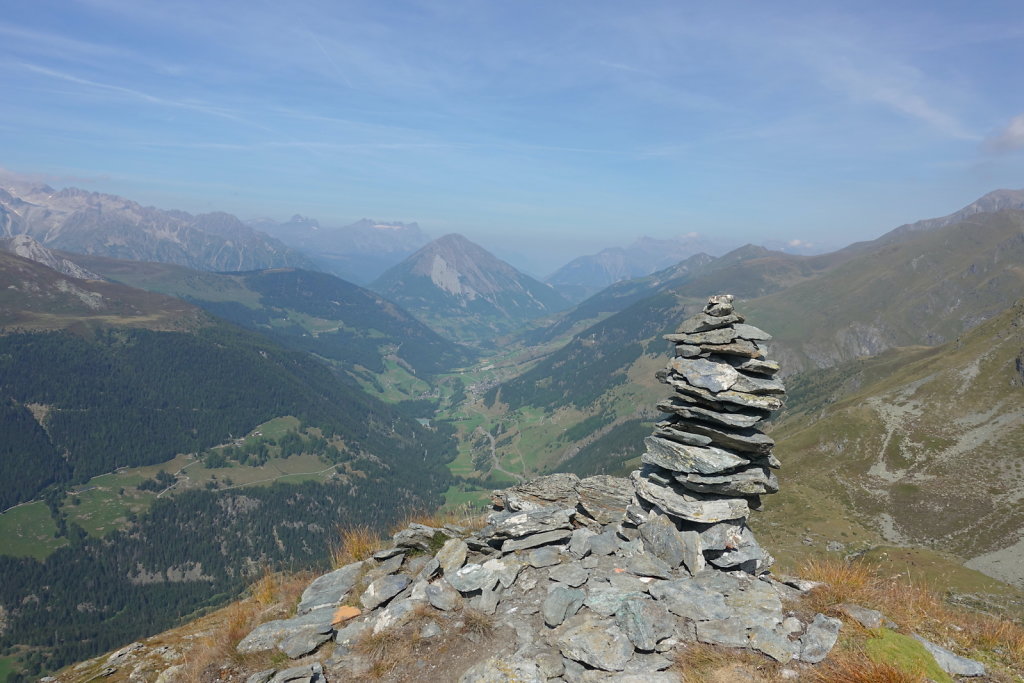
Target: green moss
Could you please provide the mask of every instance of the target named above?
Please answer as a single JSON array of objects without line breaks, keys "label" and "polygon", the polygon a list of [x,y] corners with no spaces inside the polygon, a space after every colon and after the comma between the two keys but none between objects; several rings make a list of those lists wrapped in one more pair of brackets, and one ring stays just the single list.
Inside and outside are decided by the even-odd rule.
[{"label": "green moss", "polygon": [[937,683],[953,683],[953,679],[941,669],[934,658],[918,640],[885,628],[871,630],[871,636],[865,643],[865,649],[870,659],[878,663],[887,663],[896,665],[909,673],[921,673]]}]

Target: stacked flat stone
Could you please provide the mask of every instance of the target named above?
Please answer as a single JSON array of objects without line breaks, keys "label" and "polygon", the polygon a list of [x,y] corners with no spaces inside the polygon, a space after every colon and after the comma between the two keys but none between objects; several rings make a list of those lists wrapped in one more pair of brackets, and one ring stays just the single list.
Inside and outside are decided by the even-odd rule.
[{"label": "stacked flat stone", "polygon": [[660,410],[671,415],[657,424],[653,435],[646,439],[641,469],[631,474],[636,496],[626,515],[639,529],[648,551],[677,566],[681,564],[694,574],[709,564],[720,569],[741,570],[754,574],[764,572],[774,561],[757,543],[746,523],[750,510],[760,508],[760,496],[778,491],[778,482],[772,470],[780,466],[773,454],[774,441],[760,430],[760,424],[781,406],[785,390],[781,381],[773,377],[779,369],[778,363],[765,359],[762,345],[772,338],[768,333],[746,323],[733,309],[733,295],[712,296],[701,313],[683,322],[677,333],[664,337],[675,344],[675,358],[656,376],[674,389],[675,395],[657,405]]}]

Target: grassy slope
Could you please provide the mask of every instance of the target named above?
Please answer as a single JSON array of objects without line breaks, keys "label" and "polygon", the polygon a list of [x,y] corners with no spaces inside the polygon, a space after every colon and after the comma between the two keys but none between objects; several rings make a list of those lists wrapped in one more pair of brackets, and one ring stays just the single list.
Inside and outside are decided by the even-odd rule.
[{"label": "grassy slope", "polygon": [[1024,497],[1024,379],[1018,366],[1024,346],[1024,304],[1019,303],[955,341],[935,348],[905,348],[797,378],[797,401],[772,434],[778,443],[777,452],[784,464],[781,493],[770,498],[761,524],[784,545],[793,546],[807,533],[853,545],[884,539],[891,543],[924,545],[965,559],[982,557],[971,565],[1024,587],[1024,550],[995,562],[984,554],[1020,544],[1024,513],[1018,502]]}]

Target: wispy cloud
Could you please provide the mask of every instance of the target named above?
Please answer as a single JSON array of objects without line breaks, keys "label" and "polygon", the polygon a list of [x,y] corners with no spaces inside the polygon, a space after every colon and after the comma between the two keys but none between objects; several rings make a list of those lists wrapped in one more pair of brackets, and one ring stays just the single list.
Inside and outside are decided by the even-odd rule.
[{"label": "wispy cloud", "polygon": [[992,151],[999,152],[1011,151],[1024,148],[1024,114],[1020,114],[1012,118],[1008,124],[996,134],[986,140],[986,148]]},{"label": "wispy cloud", "polygon": [[251,123],[246,119],[229,110],[193,100],[176,100],[157,96],[135,89],[113,84],[104,83],[76,76],[68,73],[34,64],[22,62],[18,65],[29,71],[55,79],[82,86],[97,91],[111,93],[130,99],[161,107],[169,107],[193,111],[208,115],[245,123]]}]

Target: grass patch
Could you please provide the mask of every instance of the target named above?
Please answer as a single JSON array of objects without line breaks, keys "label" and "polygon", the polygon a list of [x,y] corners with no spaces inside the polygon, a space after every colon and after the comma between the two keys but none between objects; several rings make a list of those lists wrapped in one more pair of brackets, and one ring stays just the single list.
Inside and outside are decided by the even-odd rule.
[{"label": "grass patch", "polygon": [[2,683],[7,680],[8,676],[16,670],[15,662],[15,658],[11,657],[0,657],[0,683]]},{"label": "grass patch", "polygon": [[337,542],[331,549],[330,554],[332,567],[336,569],[367,558],[374,553],[384,548],[387,544],[377,533],[367,526],[340,528]]},{"label": "grass patch", "polygon": [[0,554],[18,557],[31,557],[41,561],[58,548],[68,543],[66,538],[54,538],[56,528],[46,504],[41,501],[18,506],[0,515]]},{"label": "grass patch", "polygon": [[952,683],[953,679],[940,668],[934,658],[919,641],[909,636],[886,629],[878,629],[872,631],[864,647],[869,659],[877,665],[879,664],[895,666],[910,674],[930,679],[938,683]]}]

